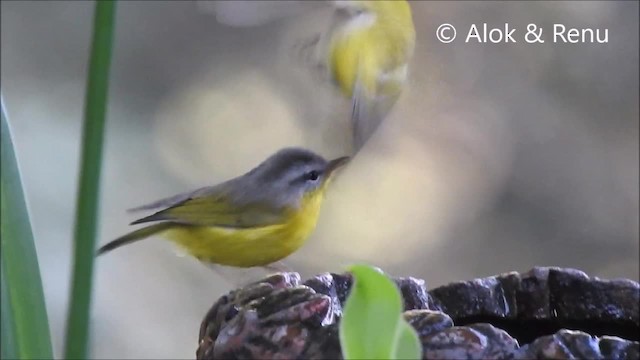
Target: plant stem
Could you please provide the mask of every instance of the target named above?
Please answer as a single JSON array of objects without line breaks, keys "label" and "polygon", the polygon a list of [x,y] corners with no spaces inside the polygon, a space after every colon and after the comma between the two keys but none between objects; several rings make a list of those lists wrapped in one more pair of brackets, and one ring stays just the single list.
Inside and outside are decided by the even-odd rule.
[{"label": "plant stem", "polygon": [[93,33],[86,91],[79,187],[77,195],[74,241],[74,253],[73,278],[68,316],[65,351],[65,359],[88,359],[90,305],[91,301],[95,240],[97,229],[97,221],[104,128],[106,111],[115,8],[115,2],[110,0],[97,0],[95,9]]}]

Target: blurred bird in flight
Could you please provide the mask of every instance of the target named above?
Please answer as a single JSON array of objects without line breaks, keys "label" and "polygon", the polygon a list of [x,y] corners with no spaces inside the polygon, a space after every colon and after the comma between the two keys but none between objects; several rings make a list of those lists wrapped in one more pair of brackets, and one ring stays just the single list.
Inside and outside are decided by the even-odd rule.
[{"label": "blurred bird in flight", "polygon": [[413,53],[415,41],[415,33],[410,5],[405,1],[372,1],[342,0],[333,2],[337,8],[336,15],[330,34],[327,56],[328,68],[335,83],[343,94],[351,100],[352,109],[351,116],[353,131],[353,141],[356,152],[360,149],[378,127],[398,99],[407,79],[409,61]]},{"label": "blurred bird in flight", "polygon": [[[256,2],[252,1],[229,1],[215,2],[210,5],[221,23],[234,26],[257,26],[289,16],[294,16],[306,11],[312,11],[320,5],[331,6],[333,10],[327,29],[322,33],[315,36],[303,45],[306,52],[311,52],[315,68],[322,70],[339,92],[351,101],[351,120],[353,151],[359,151],[390,111],[398,99],[407,81],[409,63],[414,51],[415,41],[415,31],[410,4],[404,0],[334,0],[321,2],[281,1]],[[305,8],[303,3],[313,3]]]}]

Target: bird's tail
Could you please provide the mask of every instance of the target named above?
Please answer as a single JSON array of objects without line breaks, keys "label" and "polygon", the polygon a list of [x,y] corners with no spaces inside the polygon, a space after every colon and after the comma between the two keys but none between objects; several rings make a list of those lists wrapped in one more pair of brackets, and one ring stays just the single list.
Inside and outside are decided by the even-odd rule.
[{"label": "bird's tail", "polygon": [[175,226],[175,224],[170,222],[165,222],[152,225],[133,231],[110,242],[98,249],[97,255],[101,255],[121,246],[140,240],[141,240],[169,229]]}]

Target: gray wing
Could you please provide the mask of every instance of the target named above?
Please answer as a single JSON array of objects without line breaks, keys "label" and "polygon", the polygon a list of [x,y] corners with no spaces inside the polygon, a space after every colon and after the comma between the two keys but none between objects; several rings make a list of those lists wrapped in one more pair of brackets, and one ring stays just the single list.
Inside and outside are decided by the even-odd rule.
[{"label": "gray wing", "polygon": [[155,213],[132,222],[131,225],[156,221],[170,221],[178,223],[191,225],[212,226],[236,228],[244,228],[270,225],[283,222],[285,214],[284,208],[273,201],[269,201],[269,197],[265,198],[264,193],[251,188],[251,183],[242,178],[237,178],[214,186],[201,188],[191,192],[180,194],[138,207],[131,210],[139,210],[160,209]]},{"label": "gray wing", "polygon": [[184,202],[192,198],[196,197],[201,196],[208,193],[215,193],[217,186],[207,186],[191,191],[179,194],[169,197],[158,200],[154,202],[133,208],[126,210],[129,212],[136,212],[156,209],[161,208],[169,208]]}]

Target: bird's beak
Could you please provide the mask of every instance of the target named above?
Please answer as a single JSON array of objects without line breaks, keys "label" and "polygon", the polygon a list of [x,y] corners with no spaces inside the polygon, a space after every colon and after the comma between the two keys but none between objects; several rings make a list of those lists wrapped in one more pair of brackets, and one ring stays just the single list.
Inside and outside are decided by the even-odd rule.
[{"label": "bird's beak", "polygon": [[336,159],[329,161],[326,168],[327,178],[331,176],[333,172],[339,168],[340,168],[346,164],[350,159],[349,157],[341,157]]}]

